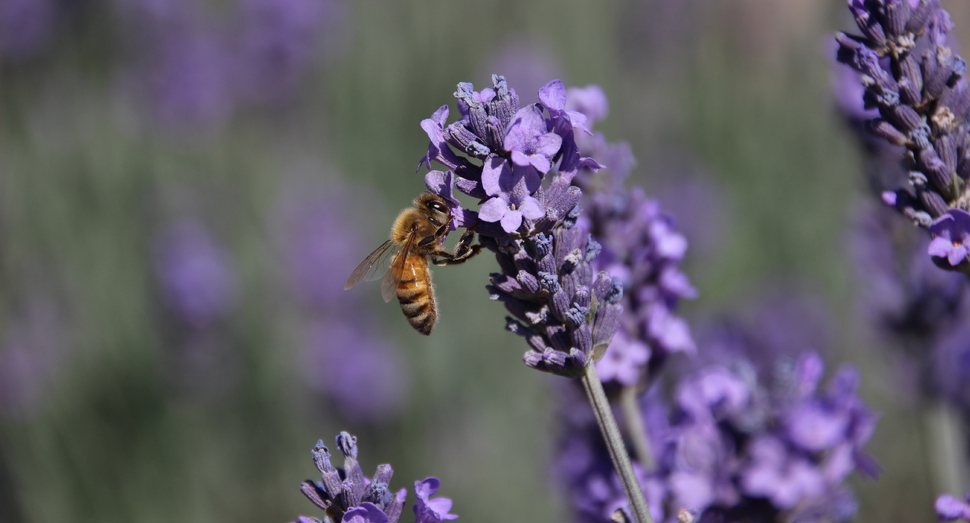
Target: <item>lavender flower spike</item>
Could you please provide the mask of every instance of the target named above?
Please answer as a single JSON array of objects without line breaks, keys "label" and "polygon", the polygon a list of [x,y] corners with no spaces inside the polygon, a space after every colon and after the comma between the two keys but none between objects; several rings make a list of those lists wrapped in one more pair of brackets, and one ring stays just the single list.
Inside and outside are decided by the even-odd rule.
[{"label": "lavender flower spike", "polygon": [[[406,495],[406,489],[401,489],[395,494],[390,493],[389,486],[393,471],[390,465],[379,465],[372,479],[365,478],[357,460],[356,438],[346,432],[341,432],[336,439],[336,445],[344,456],[344,478],[330,462],[331,454],[322,441],[318,441],[312,452],[314,462],[322,475],[322,481],[316,482],[307,479],[301,486],[301,490],[307,498],[325,512],[330,521],[359,521],[396,523],[402,514]],[[387,519],[382,519],[378,515],[382,515]]]},{"label": "lavender flower spike", "polygon": [[461,216],[460,227],[474,227],[478,235],[497,238],[520,237],[549,231],[558,225],[579,201],[581,191],[569,183],[581,168],[599,169],[599,164],[590,158],[581,157],[575,141],[574,127],[584,130],[585,117],[580,113],[564,109],[566,91],[561,81],[553,80],[539,91],[539,102],[519,108],[519,97],[502,75],[492,75],[493,86],[479,92],[469,83],[460,83],[455,93],[461,118],[448,125],[449,108],[444,105],[420,124],[430,139],[427,154],[418,162],[430,170],[432,162],[443,165],[448,171],[432,171],[425,180],[431,191],[437,194],[452,190],[450,184],[443,184],[446,178],[453,177],[455,189],[484,201],[476,217],[461,208],[453,198],[447,198],[454,214]]},{"label": "lavender flower spike", "polygon": [[[571,183],[580,170],[602,168],[598,161],[580,156],[574,129],[586,130],[584,114],[566,109],[566,89],[558,79],[548,83],[538,93],[540,103],[518,108],[519,98],[501,75],[493,75],[493,88],[476,92],[471,84],[461,83],[455,93],[462,118],[446,127],[448,107],[442,107],[421,124],[432,142],[420,164],[441,163],[456,177],[455,188],[482,201],[476,221],[465,226],[477,232],[483,246],[495,252],[502,273],[492,273],[488,287],[492,299],[502,301],[512,316],[507,317],[507,329],[525,338],[530,348],[523,360],[530,367],[568,377],[581,377],[618,471],[637,522],[652,523],[593,362],[602,356],[618,328],[621,309],[622,286],[606,272],[596,273],[590,264],[602,248],[577,223],[581,190]],[[439,193],[451,189],[441,184],[450,177],[446,174],[426,177],[429,188],[438,187]]]},{"label": "lavender flower spike", "polygon": [[[970,85],[965,78],[967,63],[948,46],[947,36],[952,26],[948,13],[940,7],[939,0],[849,0],[849,7],[863,35],[837,34],[838,60],[859,72],[865,91],[863,98],[866,109],[877,109],[880,115],[866,122],[873,134],[893,144],[904,146],[903,164],[909,172],[909,186],[883,195],[883,201],[894,207],[922,227],[930,228],[952,210],[970,211],[970,122]],[[959,249],[939,249],[949,261],[941,267],[960,271]]]},{"label": "lavender flower spike", "polygon": [[[336,437],[336,445],[344,456],[344,466],[341,472],[331,464],[329,451],[320,440],[313,450],[313,459],[322,476],[322,481],[305,480],[301,487],[302,492],[316,505],[325,511],[327,523],[397,523],[402,515],[407,493],[406,488],[393,493],[389,490],[389,483],[393,474],[390,465],[379,465],[373,477],[369,479],[364,476],[357,460],[356,438],[345,431]],[[451,499],[440,497],[430,499],[439,490],[440,482],[437,478],[431,477],[415,482],[414,490],[417,499],[414,507],[415,523],[436,523],[456,519],[457,515],[449,513],[452,503]],[[297,523],[323,523],[319,519],[300,515]]]},{"label": "lavender flower spike", "polygon": [[458,515],[448,513],[453,505],[451,499],[439,497],[434,499],[429,498],[439,490],[440,482],[437,478],[429,477],[424,480],[415,482],[414,488],[417,499],[416,503],[413,509],[416,517],[415,523],[440,523],[438,522],[457,519]]},{"label": "lavender flower spike", "polygon": [[[491,275],[491,299],[503,301],[511,315],[506,328],[525,337],[531,348],[524,358],[528,366],[572,377],[581,376],[596,346],[604,350],[616,331],[619,321],[621,286],[607,272],[595,272],[589,264],[602,249],[581,227],[575,227],[581,190],[570,183],[581,169],[595,170],[601,167],[596,161],[580,156],[573,129],[585,130],[586,117],[581,113],[566,109],[566,90],[560,80],[551,81],[538,92],[539,102],[519,108],[519,97],[501,75],[492,75],[493,87],[479,92],[469,83],[460,83],[455,93],[462,118],[447,125],[448,109],[445,105],[421,123],[432,142],[420,165],[428,165],[433,161],[448,167],[447,171],[430,171],[424,179],[429,189],[445,198],[461,227],[474,228],[485,247],[494,251],[503,272]],[[484,201],[477,213],[463,208],[452,194],[452,187]],[[461,158],[456,151],[472,158]]]},{"label": "lavender flower spike", "polygon": [[616,279],[604,271],[594,275],[590,263],[602,249],[582,228],[571,226],[555,230],[550,234],[539,234],[523,239],[498,241],[483,237],[483,244],[495,251],[502,270],[502,274],[492,273],[488,289],[493,299],[502,301],[512,316],[507,319],[507,329],[524,337],[531,348],[524,357],[525,364],[533,368],[570,377],[581,377],[588,362],[601,356],[618,328],[621,306],[622,288]]}]

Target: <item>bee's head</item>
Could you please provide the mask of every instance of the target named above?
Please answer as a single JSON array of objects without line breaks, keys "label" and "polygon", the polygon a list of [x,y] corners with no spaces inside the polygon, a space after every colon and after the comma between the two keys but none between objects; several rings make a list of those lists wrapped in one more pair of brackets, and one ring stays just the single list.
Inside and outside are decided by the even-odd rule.
[{"label": "bee's head", "polygon": [[449,223],[452,217],[451,211],[446,202],[443,198],[430,192],[424,192],[418,198],[416,204],[427,216],[435,225],[439,226]]}]

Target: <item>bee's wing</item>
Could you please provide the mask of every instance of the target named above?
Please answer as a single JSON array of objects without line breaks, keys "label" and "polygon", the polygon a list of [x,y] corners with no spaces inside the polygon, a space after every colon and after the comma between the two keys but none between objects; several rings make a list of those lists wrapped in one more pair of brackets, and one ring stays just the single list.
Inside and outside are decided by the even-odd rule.
[{"label": "bee's wing", "polygon": [[382,283],[382,296],[387,303],[395,296],[397,287],[402,278],[406,264],[407,259],[409,255],[413,241],[416,235],[414,231],[412,230],[405,242],[392,261],[385,277]]},{"label": "bee's wing", "polygon": [[348,290],[360,283],[362,281],[372,281],[377,279],[384,275],[388,268],[392,259],[396,259],[392,256],[396,251],[396,246],[392,241],[388,240],[376,249],[362,261],[349,277],[343,289]]}]

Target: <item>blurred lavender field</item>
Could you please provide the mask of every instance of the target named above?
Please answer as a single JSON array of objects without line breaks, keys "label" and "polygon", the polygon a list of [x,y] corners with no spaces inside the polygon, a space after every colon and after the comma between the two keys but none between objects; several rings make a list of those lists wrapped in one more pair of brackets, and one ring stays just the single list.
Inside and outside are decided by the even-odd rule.
[{"label": "blurred lavender field", "polygon": [[[344,292],[346,277],[386,236],[394,216],[425,188],[415,168],[429,141],[419,123],[452,98],[458,81],[487,86],[491,73],[504,74],[527,104],[554,77],[571,87],[598,85],[609,99],[609,114],[597,115],[596,129],[611,143],[583,142],[617,159],[627,152],[607,147],[625,141],[636,160],[625,182],[658,201],[688,243],[682,270],[697,293],[679,307],[700,348],[696,356],[673,354],[668,367],[695,376],[719,356],[718,334],[743,322],[752,374],[779,357],[818,352],[831,383],[844,362],[858,368],[859,394],[879,418],[866,450],[882,468],[878,479],[851,479],[858,502],[857,521],[932,521],[935,496],[969,492],[966,469],[941,475],[940,404],[969,408],[967,329],[970,305],[965,278],[936,270],[925,256],[893,261],[893,246],[926,244],[901,216],[875,211],[867,168],[893,173],[892,154],[858,141],[851,113],[862,90],[845,95],[845,67],[834,65],[834,32],[856,30],[844,2],[682,1],[477,2],[474,7],[446,1],[316,0],[0,0],[0,522],[291,521],[313,509],[299,490],[300,481],[319,475],[308,458],[314,443],[345,430],[359,437],[363,470],[392,462],[396,489],[434,475],[464,520],[563,521],[571,518],[570,491],[552,478],[562,470],[563,399],[562,378],[538,375],[521,363],[526,344],[503,329],[505,312],[484,289],[496,265],[490,253],[462,265],[434,269],[441,319],[428,339],[411,330],[396,303],[384,304],[377,281]],[[943,2],[955,25],[951,40],[970,41],[970,6]]]}]

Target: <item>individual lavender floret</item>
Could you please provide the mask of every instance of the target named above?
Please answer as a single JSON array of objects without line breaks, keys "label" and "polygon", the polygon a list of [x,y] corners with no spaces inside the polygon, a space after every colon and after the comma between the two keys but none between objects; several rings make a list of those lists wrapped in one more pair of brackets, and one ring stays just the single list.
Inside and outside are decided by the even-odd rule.
[{"label": "individual lavender floret", "polygon": [[572,377],[581,375],[594,350],[604,351],[617,329],[622,306],[618,303],[624,294],[618,281],[605,272],[594,273],[591,263],[602,248],[581,228],[568,224],[549,233],[539,233],[523,239],[496,239],[482,236],[482,244],[494,251],[502,272],[491,274],[488,289],[493,299],[502,301],[512,316],[507,318],[507,329],[526,338],[531,349],[524,357],[525,363],[533,368]]},{"label": "individual lavender floret", "polygon": [[966,495],[963,501],[953,496],[947,494],[943,494],[936,499],[935,508],[940,521],[970,521],[970,494]]},{"label": "individual lavender floret", "polygon": [[970,222],[970,213],[960,209],[949,209],[946,213],[934,221],[928,229],[933,237],[928,247],[928,252],[936,264],[945,268],[959,269],[965,272],[970,272]]},{"label": "individual lavender floret", "polygon": [[[312,453],[315,464],[322,475],[322,481],[305,480],[300,489],[312,502],[325,511],[327,523],[397,523],[402,515],[407,493],[405,488],[393,494],[388,487],[394,471],[389,464],[379,465],[373,477],[369,479],[365,477],[357,460],[356,438],[345,431],[336,437],[336,446],[344,456],[344,468],[338,469],[331,464],[331,454],[322,441],[318,442]],[[437,478],[430,477],[414,483],[417,501],[414,508],[417,523],[435,523],[439,521],[457,519],[457,515],[449,513],[452,502],[447,498],[429,498],[438,491],[440,483]],[[321,523],[317,518],[300,516],[300,523]]]},{"label": "individual lavender floret", "polygon": [[458,515],[449,513],[452,506],[452,500],[448,498],[430,498],[439,490],[440,482],[437,478],[429,477],[424,480],[415,482],[414,487],[417,500],[413,509],[416,517],[415,523],[437,523],[441,521],[445,521],[457,519]]},{"label": "individual lavender floret", "polygon": [[[849,6],[863,35],[858,36],[839,33],[836,38],[839,44],[838,59],[862,74],[865,107],[878,109],[880,116],[868,122],[870,129],[888,142],[905,147],[904,164],[909,171],[909,187],[884,194],[884,202],[900,211],[924,228],[930,228],[951,209],[970,210],[970,193],[967,188],[970,166],[970,127],[965,119],[970,113],[970,89],[965,78],[966,62],[947,45],[947,35],[952,26],[948,13],[939,7],[939,0],[921,0],[915,4],[908,0],[850,0]],[[949,259],[949,268],[965,269],[970,264]]]}]

